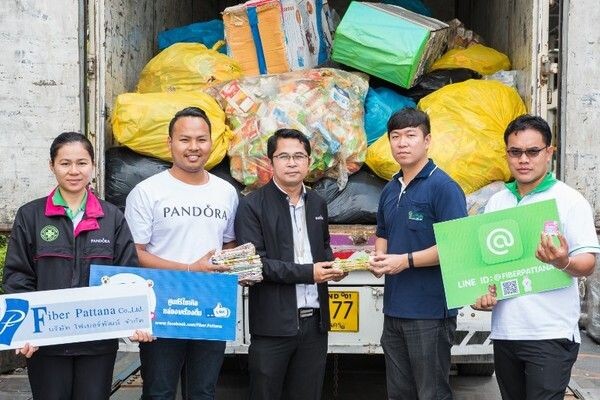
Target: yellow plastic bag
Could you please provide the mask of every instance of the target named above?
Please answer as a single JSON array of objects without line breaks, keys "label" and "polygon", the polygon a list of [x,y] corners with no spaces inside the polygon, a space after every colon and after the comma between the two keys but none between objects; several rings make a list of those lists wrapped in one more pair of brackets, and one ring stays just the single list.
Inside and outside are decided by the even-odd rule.
[{"label": "yellow plastic bag", "polygon": [[177,93],[149,93],[145,94],[131,93],[120,94],[117,98],[112,116],[112,125],[113,133],[117,141],[138,153],[168,161],[173,161],[167,144],[168,126],[175,113],[186,107],[194,106],[203,109],[209,118],[211,125],[212,151],[205,168],[210,169],[222,161],[226,154],[228,146],[233,134],[225,123],[225,114],[216,101],[207,94],[200,92],[181,92]]},{"label": "yellow plastic bag", "polygon": [[400,169],[399,165],[393,157],[391,150],[387,133],[385,133],[368,147],[365,163],[378,176],[389,181]]},{"label": "yellow plastic bag", "polygon": [[430,70],[454,68],[467,68],[475,71],[483,75],[490,75],[501,70],[509,70],[511,66],[510,60],[506,55],[486,46],[480,44],[476,44],[466,48],[454,49],[450,50],[432,64]]},{"label": "yellow plastic bag", "polygon": [[[467,195],[497,180],[507,181],[511,176],[506,162],[505,147],[503,139],[504,130],[513,119],[526,112],[525,106],[515,89],[495,81],[468,80],[464,82],[448,85],[422,99],[417,106],[430,116],[432,135],[429,156],[460,185]],[[367,165],[379,176],[388,180],[400,169],[392,156],[387,135],[384,135],[369,147],[366,160]]]},{"label": "yellow plastic bag", "polygon": [[199,90],[242,76],[241,68],[237,62],[231,58],[217,51],[225,42],[219,41],[210,49],[199,43],[176,43],[165,49],[149,61],[141,73],[137,88],[137,93],[192,91]]}]

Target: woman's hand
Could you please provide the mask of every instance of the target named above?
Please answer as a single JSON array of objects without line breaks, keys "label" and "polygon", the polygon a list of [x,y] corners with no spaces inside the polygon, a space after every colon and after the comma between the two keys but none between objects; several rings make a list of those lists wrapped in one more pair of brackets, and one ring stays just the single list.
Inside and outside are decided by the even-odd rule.
[{"label": "woman's hand", "polygon": [[34,353],[39,349],[39,347],[34,346],[29,343],[26,343],[24,347],[22,348],[15,349],[15,354],[21,354],[25,356],[27,358],[31,358]]},{"label": "woman's hand", "polygon": [[133,335],[129,338],[131,341],[143,343],[144,342],[151,342],[156,338],[152,336],[152,334],[146,331],[142,330],[136,330]]}]

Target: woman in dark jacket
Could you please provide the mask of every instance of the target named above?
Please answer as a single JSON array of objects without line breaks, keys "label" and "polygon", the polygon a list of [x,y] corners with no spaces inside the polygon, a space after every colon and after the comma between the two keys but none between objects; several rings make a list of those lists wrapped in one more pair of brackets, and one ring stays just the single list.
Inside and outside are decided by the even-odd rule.
[{"label": "woman in dark jacket", "polygon": [[[6,293],[12,293],[80,287],[88,286],[90,264],[101,264],[134,266],[138,264],[135,246],[123,214],[114,206],[97,198],[89,188],[94,166],[94,153],[90,141],[83,135],[73,132],[66,132],[58,136],[53,142],[50,149],[50,168],[56,178],[58,185],[49,195],[26,204],[18,210],[10,238],[6,257],[3,286]],[[118,344],[116,339],[60,345],[46,346],[39,349],[29,344],[16,351],[27,357],[28,374],[34,399],[109,399],[113,370]],[[147,332],[137,331],[133,340],[147,341],[151,339]]]}]

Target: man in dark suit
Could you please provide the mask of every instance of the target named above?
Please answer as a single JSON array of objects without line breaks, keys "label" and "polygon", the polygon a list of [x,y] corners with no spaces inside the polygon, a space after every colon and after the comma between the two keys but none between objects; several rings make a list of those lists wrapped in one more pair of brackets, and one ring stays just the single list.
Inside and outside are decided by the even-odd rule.
[{"label": "man in dark suit", "polygon": [[240,203],[235,223],[236,237],[239,243],[252,242],[260,255],[263,265],[264,281],[249,288],[249,310],[251,341],[249,352],[250,398],[263,400],[296,399],[308,400],[320,399],[325,369],[327,349],[327,332],[330,326],[327,281],[342,279],[345,275],[341,270],[332,268],[333,255],[329,242],[327,206],[324,200],[314,192],[305,188],[303,181],[309,170],[311,149],[308,139],[299,131],[292,129],[280,129],[268,140],[267,151],[273,170],[273,179],[263,187],[250,194]]}]

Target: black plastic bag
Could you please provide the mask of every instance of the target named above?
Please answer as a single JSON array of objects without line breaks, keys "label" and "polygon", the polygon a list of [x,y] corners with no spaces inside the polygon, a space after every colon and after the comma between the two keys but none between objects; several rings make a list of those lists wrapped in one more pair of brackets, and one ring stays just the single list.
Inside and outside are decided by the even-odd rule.
[{"label": "black plastic bag", "polygon": [[[131,150],[125,147],[114,147],[106,151],[106,167],[105,176],[106,200],[114,204],[123,211],[125,207],[126,198],[129,193],[138,183],[155,174],[170,168],[171,164],[167,162],[154,158],[138,154]],[[229,170],[229,161],[226,156],[223,161],[212,169],[211,173],[231,183],[236,189],[238,196],[243,187],[241,184],[231,177]]]},{"label": "black plastic bag", "polygon": [[422,76],[418,81],[415,86],[405,92],[405,95],[412,98],[416,103],[422,98],[435,91],[449,84],[462,82],[471,79],[480,79],[481,75],[475,71],[465,68],[458,68],[454,69],[441,69],[432,71]]},{"label": "black plastic bag", "polygon": [[349,177],[348,182],[344,190],[339,191],[336,180],[329,178],[322,179],[314,184],[313,189],[326,200],[328,207],[329,223],[338,224],[375,224],[380,195],[387,181],[380,178],[364,167],[361,170]]},{"label": "black plastic bag", "polygon": [[140,155],[125,147],[115,147],[106,151],[105,187],[106,191],[106,200],[115,205],[124,211],[126,198],[130,191],[141,181],[155,174],[170,168],[170,163],[158,159]]}]

